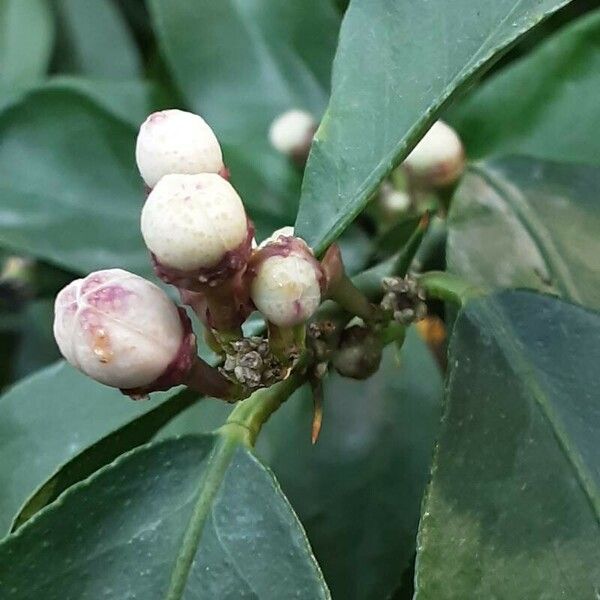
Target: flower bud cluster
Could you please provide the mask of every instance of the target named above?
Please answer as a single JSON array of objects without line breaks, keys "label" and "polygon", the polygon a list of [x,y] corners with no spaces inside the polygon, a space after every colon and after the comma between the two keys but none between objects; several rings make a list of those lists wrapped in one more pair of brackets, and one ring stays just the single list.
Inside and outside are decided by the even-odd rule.
[{"label": "flower bud cluster", "polygon": [[407,325],[424,318],[427,313],[427,306],[425,302],[426,297],[424,291],[412,277],[408,276],[404,278],[394,277],[388,277],[384,278],[382,283],[384,294],[381,304],[382,308],[390,313],[396,322]]},{"label": "flower bud cluster", "polygon": [[294,328],[309,319],[321,302],[322,269],[309,247],[293,234],[293,228],[278,230],[257,248],[253,238],[254,230],[239,194],[229,181],[219,142],[213,131],[200,116],[177,110],[167,110],[150,115],[140,128],[136,148],[137,165],[149,192],[141,213],[141,231],[158,277],[178,288],[182,301],[192,307],[227,357],[221,373],[197,359],[195,341],[186,313],[175,305],[160,288],[136,275],[116,268],[93,273],[64,287],[56,298],[54,333],[61,352],[70,363],[94,379],[136,397],[183,383],[231,398],[231,380],[250,389],[271,383],[286,372],[263,340],[255,347],[241,337],[241,325],[253,310],[259,309],[271,327]]}]

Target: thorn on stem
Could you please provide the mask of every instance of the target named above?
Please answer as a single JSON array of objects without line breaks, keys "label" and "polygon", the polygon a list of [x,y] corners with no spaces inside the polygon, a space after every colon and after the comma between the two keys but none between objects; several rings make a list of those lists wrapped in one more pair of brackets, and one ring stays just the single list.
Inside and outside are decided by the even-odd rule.
[{"label": "thorn on stem", "polygon": [[313,398],[313,416],[311,432],[311,441],[313,445],[316,443],[319,437],[322,425],[323,415],[323,388],[322,379],[318,377],[311,377],[311,387]]}]

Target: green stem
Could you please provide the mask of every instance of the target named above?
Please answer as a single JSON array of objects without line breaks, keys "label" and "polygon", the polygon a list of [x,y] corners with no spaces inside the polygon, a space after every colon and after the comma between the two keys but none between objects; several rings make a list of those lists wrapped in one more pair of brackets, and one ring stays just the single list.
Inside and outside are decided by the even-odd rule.
[{"label": "green stem", "polygon": [[426,213],[419,224],[395,259],[393,270],[395,276],[404,277],[407,273],[429,227],[430,219],[430,215]]},{"label": "green stem", "polygon": [[439,299],[453,303],[460,307],[464,306],[468,300],[483,295],[484,290],[477,287],[467,282],[458,276],[442,271],[430,271],[418,277],[418,282],[425,291],[428,297]]},{"label": "green stem", "polygon": [[380,340],[384,346],[389,344],[393,342],[403,342],[406,334],[406,325],[393,321],[384,328],[379,332]]},{"label": "green stem", "polygon": [[352,281],[345,273],[329,292],[329,297],[341,306],[346,311],[361,318],[367,322],[377,321],[381,316],[381,312],[377,306],[371,303],[365,295]]},{"label": "green stem", "polygon": [[304,366],[308,363],[308,358],[305,354],[295,366],[294,371],[287,379],[267,388],[258,390],[245,400],[238,403],[221,429],[225,433],[229,431],[233,435],[238,437],[246,446],[253,447],[263,425],[269,418],[305,380]]},{"label": "green stem", "polygon": [[290,364],[290,355],[298,356],[305,350],[306,328],[306,324],[304,323],[295,326],[287,327],[278,326],[268,321],[267,325],[268,331],[269,347],[272,353],[278,358],[280,362],[286,366]]}]

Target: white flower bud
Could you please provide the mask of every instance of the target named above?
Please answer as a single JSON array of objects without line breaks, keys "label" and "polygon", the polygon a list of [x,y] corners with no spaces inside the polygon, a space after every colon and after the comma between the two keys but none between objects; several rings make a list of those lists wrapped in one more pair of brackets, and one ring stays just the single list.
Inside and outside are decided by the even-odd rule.
[{"label": "white flower bud", "polygon": [[161,265],[183,271],[214,267],[225,257],[226,253],[241,247],[248,239],[248,221],[241,199],[233,187],[219,175],[206,173],[194,175],[168,175],[163,177],[148,196],[141,215],[141,231],[146,244]]},{"label": "white flower bud", "polygon": [[136,160],[140,174],[149,187],[153,188],[164,175],[174,174],[220,173],[224,168],[222,154],[219,143],[212,129],[199,115],[175,109],[152,113],[140,127],[136,145]]},{"label": "white flower bud", "polygon": [[251,297],[255,305],[267,320],[279,326],[290,327],[304,322],[311,317],[320,304],[321,294],[319,275],[313,259],[293,253],[286,256],[282,255],[269,256],[259,263],[256,270],[256,274],[251,285]]},{"label": "white flower bud", "polygon": [[433,186],[444,186],[454,183],[463,172],[465,159],[462,142],[453,128],[440,120],[433,124],[430,129],[407,157],[404,164],[412,175],[418,179]]},{"label": "white flower bud", "polygon": [[381,187],[379,197],[380,205],[386,215],[391,216],[406,212],[409,208],[411,202],[409,194],[405,191],[396,189],[388,182],[384,182]]},{"label": "white flower bud", "polygon": [[96,272],[70,283],[57,295],[55,303],[54,335],[62,355],[75,367],[97,381],[110,386],[125,389],[149,385],[163,375],[180,350],[185,332],[177,307],[160,288],[141,277],[120,269],[111,269]]},{"label": "white flower bud", "polygon": [[270,142],[275,149],[284,154],[297,159],[306,158],[317,126],[315,119],[311,114],[302,110],[294,109],[285,112],[277,117],[272,123],[269,130],[269,138]]}]

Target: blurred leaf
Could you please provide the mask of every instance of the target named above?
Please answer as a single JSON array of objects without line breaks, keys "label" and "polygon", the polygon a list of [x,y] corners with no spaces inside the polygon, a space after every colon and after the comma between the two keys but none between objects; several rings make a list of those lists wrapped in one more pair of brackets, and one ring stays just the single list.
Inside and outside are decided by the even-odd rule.
[{"label": "blurred leaf", "polygon": [[99,78],[129,79],[139,77],[141,73],[141,63],[139,53],[125,20],[117,4],[112,0],[55,0],[59,23],[58,45],[56,67],[59,72],[78,73]]},{"label": "blurred leaf", "polygon": [[297,223],[298,234],[320,253],[340,234],[365,206],[381,181],[410,151],[454,93],[498,58],[507,47],[541,20],[565,4],[567,0],[501,0],[478,4],[474,9],[471,0],[411,0],[352,0],[344,18],[334,69],[331,101],[316,136],[307,165]]},{"label": "blurred leaf", "polygon": [[600,139],[596,132],[600,116],[600,9],[590,14],[581,18],[547,39],[529,55],[507,68],[485,83],[460,104],[452,119],[466,145],[470,157],[514,153],[531,155],[552,160],[600,164]]},{"label": "blurred leaf", "polygon": [[335,48],[339,18],[330,2],[321,0],[304,0],[300,2],[281,2],[277,0],[224,0],[218,3],[207,0],[150,0],[150,6],[162,47],[180,87],[192,107],[203,115],[226,141],[256,142],[266,138],[269,125],[278,114],[292,108],[303,108],[319,115],[325,107],[332,59]]},{"label": "blurred leaf", "polygon": [[30,374],[35,371],[56,361],[60,356],[52,331],[54,300],[44,299],[46,300],[34,300],[27,303],[21,316],[23,322],[17,348],[15,348],[13,377],[17,380]]},{"label": "blurred leaf", "polygon": [[423,215],[408,213],[399,218],[387,229],[381,234],[377,240],[377,247],[380,252],[386,255],[396,252],[406,244],[417,227]]},{"label": "blurred leaf", "polygon": [[46,72],[52,50],[54,35],[54,23],[49,5],[47,0],[0,0],[0,99],[5,94],[9,94],[42,78]]},{"label": "blurred leaf", "polygon": [[137,129],[150,113],[164,106],[164,102],[162,90],[152,82],[137,80],[122,81],[91,79],[80,77],[61,76],[49,79],[43,86],[45,90],[52,90],[74,92],[89,99],[118,118],[132,125]]},{"label": "blurred leaf", "polygon": [[175,394],[171,394],[170,398],[110,433],[85,449],[63,465],[30,496],[13,521],[13,530],[19,527],[41,509],[55,500],[63,492],[76,483],[88,477],[126,452],[151,440],[162,427],[197,401],[197,395],[187,389]]},{"label": "blurred leaf", "polygon": [[[339,17],[331,3],[323,0],[304,0],[300,2],[282,2],[278,0],[225,0],[218,2],[207,0],[150,0],[150,7],[162,49],[173,72],[174,77],[191,108],[205,117],[223,142],[225,159],[231,171],[233,183],[249,206],[252,218],[259,212],[259,238],[270,234],[273,228],[291,224],[296,213],[300,174],[286,159],[270,147],[267,137],[269,125],[276,116],[290,108],[305,108],[320,117],[327,100],[331,63],[335,48]],[[266,214],[272,214],[273,225],[262,227]]]},{"label": "blurred leaf", "polygon": [[598,408],[600,315],[550,297],[524,292],[510,292],[471,302],[457,319],[448,360],[451,370],[442,430],[419,533],[419,553],[417,558],[416,599],[507,598],[518,600],[571,598],[595,600],[600,580],[600,449],[598,442],[600,415]]},{"label": "blurred leaf", "polygon": [[9,528],[12,519],[23,503],[38,486],[45,481],[63,464],[99,439],[157,405],[158,401],[170,394],[156,394],[151,402],[133,402],[115,390],[101,385],[87,378],[62,361],[20,382],[0,398],[0,490],[0,535]]},{"label": "blurred leaf", "polygon": [[305,527],[334,598],[347,600],[388,597],[400,582],[403,572],[414,556],[421,499],[428,477],[432,451],[438,427],[442,387],[441,377],[434,361],[415,330],[411,330],[399,358],[394,348],[388,348],[380,371],[367,381],[357,382],[333,375],[326,380],[323,430],[315,447],[310,442],[312,403],[308,393],[300,393],[289,400],[267,425],[259,443],[259,449],[266,457]]},{"label": "blurred leaf", "polygon": [[591,308],[600,308],[600,282],[598,278],[598,257],[600,253],[600,203],[600,168],[556,163],[521,157],[512,157],[474,165],[468,171],[454,197],[450,214],[447,244],[448,269],[481,287],[526,287],[550,292]]},{"label": "blurred leaf", "polygon": [[[0,570],[3,574],[3,588],[10,590],[13,600],[46,597],[177,598],[187,597],[226,598],[251,597],[276,600],[293,597],[309,600],[328,599],[329,594],[300,524],[273,477],[252,454],[229,436],[193,436],[157,443],[135,450],[72,489],[0,545]],[[103,567],[98,568],[98,556]]]},{"label": "blurred leaf", "polygon": [[23,89],[8,96],[0,97],[0,111],[4,111],[8,107],[15,105],[22,101],[25,96],[33,91],[53,91],[71,93],[87,98],[118,118],[129,123],[137,129],[149,113],[165,106],[165,96],[163,90],[154,83],[139,80],[123,81],[91,79],[73,76],[55,76],[38,85]]},{"label": "blurred leaf", "polygon": [[361,228],[357,224],[348,229],[338,241],[342,255],[346,272],[350,275],[354,275],[366,268],[368,262],[372,252],[372,241],[369,235]]},{"label": "blurred leaf", "polygon": [[25,98],[21,103],[0,115],[0,243],[16,251],[33,255],[77,272],[88,272],[99,268],[119,267],[148,274],[150,267],[139,229],[139,216],[143,199],[143,190],[134,161],[135,130],[110,115],[80,94],[65,90],[38,90]]}]

